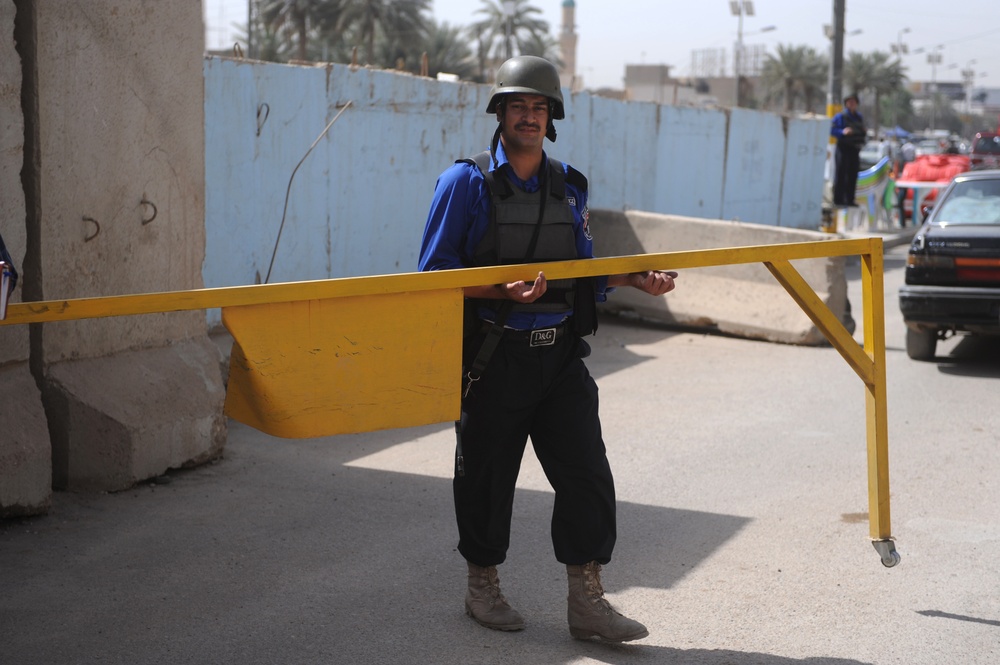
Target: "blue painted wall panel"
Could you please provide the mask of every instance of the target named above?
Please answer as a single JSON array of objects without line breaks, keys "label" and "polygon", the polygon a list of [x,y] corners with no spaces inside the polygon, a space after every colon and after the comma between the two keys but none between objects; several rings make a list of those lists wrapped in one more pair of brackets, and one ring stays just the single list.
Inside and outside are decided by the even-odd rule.
[{"label": "blue painted wall panel", "polygon": [[830,120],[825,118],[791,118],[787,122],[784,162],[784,175],[781,188],[781,206],[779,222],[781,226],[815,230],[821,213],[827,140]]},{"label": "blue painted wall panel", "polygon": [[[467,83],[442,82],[403,74],[337,65],[302,67],[208,57],[205,62],[206,150],[206,256],[203,275],[207,287],[250,284],[266,275],[280,225],[289,177],[302,160],[291,186],[285,223],[270,282],[415,271],[420,239],[437,176],[454,161],[486,149],[496,126],[495,116],[485,113],[491,87]],[[567,118],[557,122],[558,141],[546,147],[551,156],[570,163],[589,177],[592,207],[640,210],[818,229],[826,120],[790,120],[786,143],[780,116],[742,109],[728,112],[613,100],[584,93],[565,94]],[[307,157],[303,158],[326,125],[348,101],[351,105]],[[218,324],[218,312],[209,312],[209,324]]]},{"label": "blue painted wall panel", "polygon": [[715,110],[664,106],[659,108],[661,117],[657,141],[657,162],[653,201],[650,208],[638,208],[652,212],[718,219],[722,217],[722,200],[724,177],[727,117],[723,111]]},{"label": "blue painted wall panel", "polygon": [[589,143],[590,153],[584,167],[579,167],[589,178],[591,196],[590,201],[591,207],[622,209],[625,204],[625,185],[627,106],[615,100],[591,96],[589,127],[590,139]]},{"label": "blue painted wall panel", "polygon": [[659,125],[659,111],[661,107],[652,103],[634,102],[625,105],[625,121],[626,135],[623,172],[624,182],[624,198],[619,207],[653,212],[656,192],[657,156],[658,152],[656,139]]},{"label": "blue painted wall panel", "polygon": [[726,155],[722,218],[777,226],[780,201],[783,156],[785,141],[781,118],[776,115],[737,108],[730,111]]}]

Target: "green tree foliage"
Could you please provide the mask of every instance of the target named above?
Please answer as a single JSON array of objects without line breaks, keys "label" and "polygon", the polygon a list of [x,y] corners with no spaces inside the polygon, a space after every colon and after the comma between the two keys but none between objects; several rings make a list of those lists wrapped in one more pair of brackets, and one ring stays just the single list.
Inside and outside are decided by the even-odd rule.
[{"label": "green tree foliage", "polygon": [[426,43],[428,56],[429,76],[435,76],[441,72],[457,75],[460,79],[470,79],[474,77],[476,72],[476,65],[474,55],[470,47],[464,40],[464,28],[450,26],[446,23],[440,24],[432,23]]},{"label": "green tree foliage", "polygon": [[427,33],[429,19],[424,15],[430,9],[430,0],[342,0],[342,13],[340,26],[350,28],[346,33],[358,46],[364,46],[367,64],[391,66],[395,63],[377,62],[375,55],[376,38],[384,38],[390,43],[397,43],[401,52],[406,50],[403,45],[420,42]]},{"label": "green tree foliage", "polygon": [[[494,69],[506,48],[507,20],[500,0],[480,0],[483,6],[477,11],[486,17],[468,27],[439,25],[430,17],[431,0],[252,0],[252,27],[243,41],[251,45],[249,56],[264,60],[283,62],[291,60],[353,62],[420,73],[425,54],[429,76],[444,72],[457,74],[461,79],[486,81],[485,72]],[[540,19],[541,11],[524,0],[517,0],[510,23],[512,48],[515,53],[539,55],[559,64],[557,40],[550,34],[548,23]]]},{"label": "green tree foliage", "polygon": [[795,110],[814,111],[816,103],[823,98],[827,80],[828,64],[826,58],[808,46],[778,45],[776,55],[768,54],[762,68],[761,79],[764,97],[763,102],[768,105],[781,100],[785,113]]},{"label": "green tree foliage", "polygon": [[463,28],[428,21],[425,32],[419,40],[396,40],[381,36],[376,40],[375,53],[375,61],[386,67],[392,62],[395,69],[416,73],[422,73],[423,64],[422,60],[425,54],[427,58],[427,76],[436,77],[438,73],[453,74],[464,80],[471,80],[476,75],[476,63],[472,52],[465,40]]},{"label": "green tree foliage", "polygon": [[[294,58],[302,60],[354,60],[356,47],[361,49],[363,63],[389,67],[395,66],[403,45],[419,47],[428,36],[430,27],[429,10],[431,0],[255,0],[254,42],[259,45],[256,56],[262,59],[282,61]],[[375,57],[379,41],[399,44],[400,48],[393,49],[382,42],[378,55],[386,60]]]},{"label": "green tree foliage", "polygon": [[257,55],[263,59],[265,55],[286,55],[294,52],[296,58],[302,60],[310,59],[310,47],[320,33],[327,31],[339,24],[347,0],[257,0],[258,26],[271,43],[267,53],[262,48]]},{"label": "green tree foliage", "polygon": [[881,117],[881,99],[883,95],[890,95],[901,88],[906,79],[905,68],[898,59],[893,61],[888,53],[877,51],[869,53],[850,52],[845,62],[843,74],[847,89],[856,93],[869,92],[873,94],[873,101],[871,117],[877,125]]},{"label": "green tree foliage", "polygon": [[521,54],[538,54],[533,52],[549,33],[549,24],[540,18],[541,10],[529,4],[528,0],[514,0],[513,10],[509,16],[505,13],[502,0],[480,0],[481,6],[475,13],[484,15],[483,19],[475,22],[468,27],[469,36],[475,41],[481,77],[485,79],[485,73],[492,63],[500,63],[509,56]]}]

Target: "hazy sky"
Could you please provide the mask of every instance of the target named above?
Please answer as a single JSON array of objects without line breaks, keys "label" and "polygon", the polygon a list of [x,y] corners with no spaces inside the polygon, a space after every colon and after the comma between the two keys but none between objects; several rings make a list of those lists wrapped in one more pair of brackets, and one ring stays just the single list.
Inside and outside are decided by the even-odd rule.
[{"label": "hazy sky", "polygon": [[[726,74],[732,72],[732,53],[739,29],[739,18],[731,13],[729,0],[576,0],[576,19],[578,72],[587,87],[622,87],[625,64],[668,64],[676,77],[692,74],[692,52],[707,49],[725,49],[727,61]],[[865,0],[846,0],[846,31],[862,31],[845,39],[845,51],[887,51],[900,40],[910,49],[903,59],[910,80],[961,81],[961,69],[973,69],[977,86],[1000,88],[1000,12],[995,0]],[[753,0],[754,15],[743,17],[743,40],[746,45],[766,45],[772,53],[777,44],[808,45],[824,51],[830,47],[822,26],[832,23],[833,0]],[[208,47],[225,47],[234,43],[232,23],[246,23],[247,0],[204,0]],[[466,25],[482,17],[475,12],[482,6],[481,0],[432,0],[435,19],[454,25]],[[562,29],[562,0],[536,0],[530,4],[539,8],[555,36]],[[938,46],[942,62],[933,70],[926,57]],[[774,31],[758,32],[773,25]]]}]

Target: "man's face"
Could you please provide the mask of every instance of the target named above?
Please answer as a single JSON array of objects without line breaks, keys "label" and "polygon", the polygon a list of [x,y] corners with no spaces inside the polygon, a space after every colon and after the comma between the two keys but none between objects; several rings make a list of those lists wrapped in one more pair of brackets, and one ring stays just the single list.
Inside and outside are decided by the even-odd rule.
[{"label": "man's face", "polygon": [[856,112],[858,105],[857,100],[853,98],[849,98],[845,103],[846,108],[852,113]]},{"label": "man's face", "polygon": [[545,136],[549,117],[549,98],[539,95],[514,93],[506,96],[501,109],[497,114],[497,119],[501,124],[506,147],[517,147],[524,148],[541,147]]}]

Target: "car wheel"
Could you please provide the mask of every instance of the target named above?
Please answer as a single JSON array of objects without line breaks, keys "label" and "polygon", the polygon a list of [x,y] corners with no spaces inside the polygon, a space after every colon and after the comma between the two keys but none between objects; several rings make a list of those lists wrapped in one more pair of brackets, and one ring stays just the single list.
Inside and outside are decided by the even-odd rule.
[{"label": "car wheel", "polygon": [[906,352],[909,358],[922,361],[931,360],[935,357],[935,353],[937,338],[937,334],[936,330],[918,330],[908,327],[906,333]]}]

